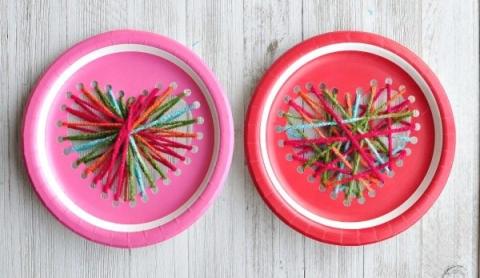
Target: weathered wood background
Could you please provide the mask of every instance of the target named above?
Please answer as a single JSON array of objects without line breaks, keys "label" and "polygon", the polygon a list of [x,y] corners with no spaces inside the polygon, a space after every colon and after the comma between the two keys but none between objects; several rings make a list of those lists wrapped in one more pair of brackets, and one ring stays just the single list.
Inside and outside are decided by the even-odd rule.
[{"label": "weathered wood background", "polygon": [[[479,19],[478,2],[474,0],[441,0],[405,1],[357,0],[291,1],[259,0],[227,1],[204,0],[136,1],[0,0],[0,277],[299,277],[478,277],[479,141]],[[152,31],[169,36],[187,45],[202,57],[218,76],[230,100],[234,116],[236,137],[234,161],[224,190],[205,216],[186,232],[167,242],[143,249],[123,250],[109,248],[88,242],[63,227],[42,206],[28,182],[21,158],[19,130],[23,109],[33,83],[54,58],[73,44],[92,35],[117,28],[132,28]],[[369,246],[349,248],[324,245],[303,237],[278,220],[263,203],[254,188],[245,165],[243,142],[244,115],[255,84],[273,61],[287,49],[304,39],[324,32],[344,29],[370,31],[385,35],[405,45],[422,57],[438,75],[448,94],[455,116],[458,142],[453,170],[448,183],[440,198],[424,218],[406,232],[390,240]]]}]

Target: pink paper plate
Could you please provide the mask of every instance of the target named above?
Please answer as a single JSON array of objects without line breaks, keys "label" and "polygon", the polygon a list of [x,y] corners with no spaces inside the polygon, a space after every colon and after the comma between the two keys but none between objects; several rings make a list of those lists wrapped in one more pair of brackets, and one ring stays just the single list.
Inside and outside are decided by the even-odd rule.
[{"label": "pink paper plate", "polygon": [[[23,144],[25,163],[34,188],[43,203],[60,222],[83,237],[99,243],[119,247],[139,247],[163,241],[183,231],[195,222],[205,211],[217,195],[226,177],[230,165],[233,149],[233,126],[231,112],[226,98],[213,74],[197,56],[184,46],[168,38],[152,33],[128,30],[122,30],[100,34],[77,44],[62,55],[50,66],[35,86],[27,106],[23,127]],[[158,193],[149,192],[149,201],[136,200],[134,207],[125,202],[113,205],[111,198],[101,198],[101,189],[90,187],[92,177],[82,178],[80,165],[77,169],[73,165],[78,155],[74,153],[65,154],[64,150],[70,146],[68,142],[62,142],[57,139],[67,133],[66,128],[57,126],[58,121],[64,121],[68,116],[62,107],[72,103],[66,92],[77,94],[77,84],[89,84],[96,80],[102,87],[110,83],[116,91],[123,90],[126,96],[137,96],[145,89],[149,90],[160,84],[167,87],[172,81],[178,85],[177,91],[192,90],[188,100],[199,102],[200,108],[192,112],[194,116],[203,118],[202,123],[194,126],[194,130],[203,136],[192,140],[194,151],[185,153],[186,161],[176,161],[177,172],[168,172],[167,182],[157,179]]]},{"label": "pink paper plate", "polygon": [[[444,187],[452,165],[455,145],[455,130],[452,112],[444,90],[435,75],[419,57],[398,43],[378,35],[360,32],[333,32],[314,37],[295,46],[279,58],[267,72],[259,84],[249,107],[246,122],[245,145],[249,169],[260,193],[272,210],[286,223],[303,234],[323,242],[341,245],[358,245],[376,242],[394,236],[414,224],[432,205]],[[415,129],[411,131],[406,157],[397,165],[392,164],[393,170],[391,176],[383,175],[384,183],[352,202],[343,200],[344,192],[332,194],[333,188],[325,186],[313,174],[317,170],[297,168],[301,165],[292,159],[293,148],[285,145],[285,140],[291,139],[283,130],[288,124],[283,116],[285,111],[289,111],[290,100],[299,100],[298,91],[312,86],[318,89],[322,83],[338,89],[338,99],[344,100],[345,92],[355,93],[358,87],[367,92],[372,80],[377,80],[379,87],[387,79],[393,88],[406,87],[405,100],[409,102],[415,118]]]}]

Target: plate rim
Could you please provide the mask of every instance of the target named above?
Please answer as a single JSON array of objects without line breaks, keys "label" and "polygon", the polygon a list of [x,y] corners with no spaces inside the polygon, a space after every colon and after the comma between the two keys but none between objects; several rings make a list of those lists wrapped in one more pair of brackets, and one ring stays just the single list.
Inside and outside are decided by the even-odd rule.
[{"label": "plate rim", "polygon": [[[453,118],[453,114],[444,90],[436,76],[424,62],[410,50],[395,41],[373,33],[353,31],[341,31],[321,34],[306,40],[294,46],[277,59],[264,75],[255,90],[246,115],[245,150],[249,170],[256,187],[265,202],[276,215],[284,222],[297,231],[309,237],[322,242],[339,245],[361,245],[380,241],[393,236],[405,230],[419,220],[433,204],[445,185],[452,165],[455,147],[455,128]],[[265,101],[271,88],[277,77],[297,59],[315,49],[337,43],[350,43],[350,42],[374,45],[388,50],[404,59],[418,71],[429,87],[438,106],[443,130],[443,141],[440,161],[431,183],[417,202],[401,215],[385,223],[374,227],[355,229],[344,229],[327,226],[314,222],[301,215],[286,203],[274,188],[262,163],[260,145],[260,124],[256,124],[261,116]]]},{"label": "plate rim", "polygon": [[[33,87],[24,110],[21,132],[23,159],[31,184],[42,203],[58,221],[77,234],[89,240],[109,246],[129,248],[138,247],[154,244],[168,239],[185,230],[201,217],[212,203],[222,188],[230,168],[233,151],[233,120],[229,103],[225,94],[219,82],[211,70],[194,52],[175,40],[155,33],[129,29],[121,29],[98,34],[81,41],[69,48],[62,54],[56,58],[40,76]],[[62,203],[56,200],[48,191],[48,186],[40,175],[41,165],[37,165],[35,155],[37,147],[32,144],[32,128],[35,124],[35,116],[39,109],[35,100],[41,99],[59,73],[79,58],[100,48],[118,44],[138,44],[150,46],[163,50],[175,56],[191,68],[204,82],[218,115],[219,129],[219,144],[217,165],[213,169],[212,175],[200,197],[184,212],[173,220],[158,227],[148,230],[136,232],[119,232],[102,229],[86,222],[64,208]]]}]

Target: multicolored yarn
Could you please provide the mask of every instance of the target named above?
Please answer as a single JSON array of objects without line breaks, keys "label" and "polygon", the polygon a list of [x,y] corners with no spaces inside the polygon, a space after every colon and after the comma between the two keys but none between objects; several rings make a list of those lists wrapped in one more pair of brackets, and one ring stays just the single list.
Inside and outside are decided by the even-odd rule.
[{"label": "multicolored yarn", "polygon": [[189,112],[200,107],[200,103],[196,101],[188,105],[184,100],[190,93],[189,89],[174,95],[176,84],[172,83],[163,91],[157,88],[152,89],[149,93],[145,92],[137,98],[131,97],[126,100],[121,90],[116,98],[111,86],[107,86],[105,92],[98,86],[97,82],[92,82],[93,92],[89,91],[84,85],[79,85],[80,96],[70,93],[69,97],[73,100],[75,107],[62,107],[70,114],[69,121],[61,121],[60,125],[69,129],[69,135],[60,138],[61,141],[72,141],[72,146],[65,149],[65,153],[77,152],[79,156],[74,165],[86,164],[82,177],[93,174],[93,188],[101,183],[103,196],[107,198],[109,191],[113,192],[114,205],[121,199],[134,203],[138,194],[145,202],[147,198],[146,189],[148,185],[155,193],[157,189],[156,178],[167,180],[167,170],[177,171],[177,167],[174,162],[176,159],[184,161],[186,151],[192,150],[191,139],[197,137],[197,133],[192,131],[192,125],[203,120],[201,117],[193,118]]},{"label": "multicolored yarn", "polygon": [[420,128],[419,124],[414,123],[413,118],[419,116],[419,111],[411,109],[411,104],[415,100],[413,96],[405,99],[406,91],[405,86],[400,86],[397,91],[392,88],[392,80],[387,77],[384,88],[378,88],[376,80],[372,80],[367,93],[358,88],[353,100],[348,92],[341,98],[337,89],[329,89],[323,83],[316,89],[310,83],[303,89],[298,86],[293,90],[297,93],[296,99],[286,98],[289,108],[287,112],[281,112],[280,116],[286,120],[286,125],[277,127],[277,132],[285,132],[287,138],[279,142],[281,146],[290,147],[293,153],[287,155],[287,159],[300,163],[298,171],[303,173],[306,168],[312,169],[313,173],[308,179],[312,183],[318,178],[321,191],[330,190],[330,195],[334,200],[342,191],[344,195],[344,205],[349,207],[354,197],[362,205],[365,201],[364,195],[367,191],[370,197],[376,196],[374,186],[383,186],[385,177],[393,177],[395,166],[401,166],[404,158],[408,153],[407,144],[417,142],[417,138],[409,135],[412,131]]}]

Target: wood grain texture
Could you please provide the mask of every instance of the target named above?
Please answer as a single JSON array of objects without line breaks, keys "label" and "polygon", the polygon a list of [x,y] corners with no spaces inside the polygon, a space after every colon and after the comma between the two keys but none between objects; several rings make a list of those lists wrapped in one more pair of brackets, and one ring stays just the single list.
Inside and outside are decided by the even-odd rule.
[{"label": "wood grain texture", "polygon": [[[479,14],[477,1],[431,0],[386,1],[374,0],[346,0],[290,1],[260,0],[226,1],[204,0],[136,1],[0,0],[0,125],[0,277],[414,277],[478,277],[479,139]],[[201,56],[216,74],[229,98],[234,117],[236,138],[233,164],[224,190],[207,214],[187,231],[167,242],[142,249],[126,250],[108,248],[86,241],[63,227],[44,209],[32,190],[21,161],[19,128],[25,103],[33,84],[47,66],[63,51],[73,44],[92,35],[117,28],[143,29],[166,35],[183,43]],[[437,74],[445,88],[453,108],[457,130],[457,145],[454,167],[448,183],[440,198],[423,219],[401,235],[380,243],[363,247],[347,248],[321,244],[300,235],[278,220],[265,205],[255,190],[245,165],[243,142],[245,112],[255,85],[272,62],[287,49],[304,39],[320,33],[344,29],[376,32],[397,40],[421,56]]]}]

